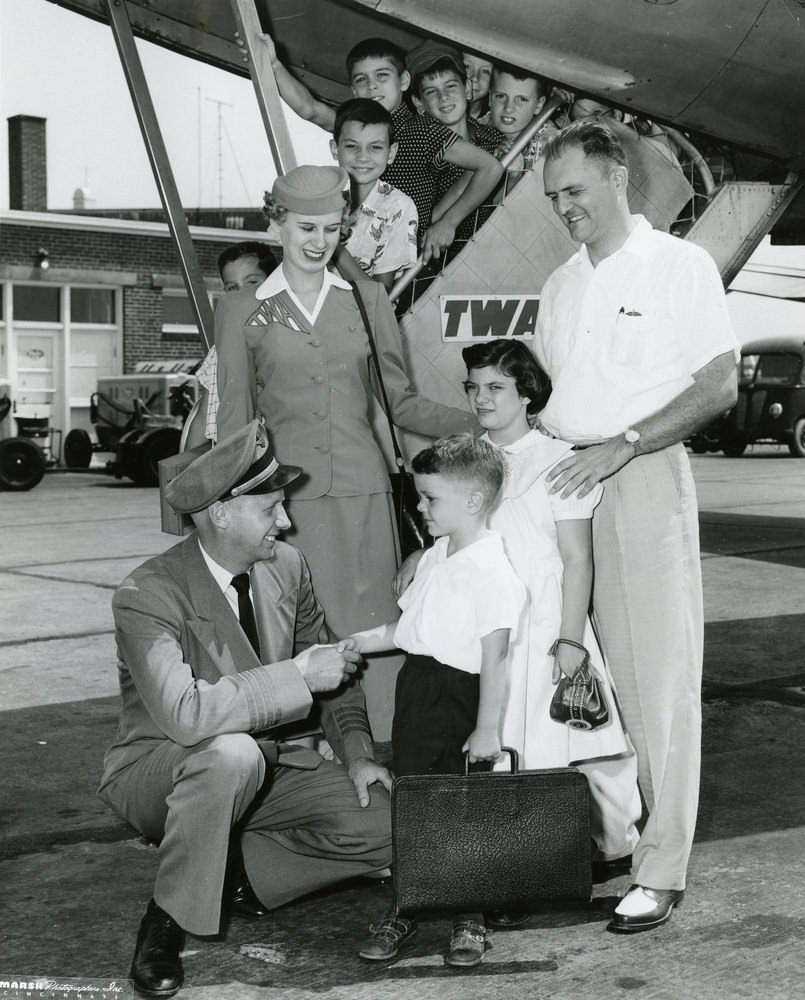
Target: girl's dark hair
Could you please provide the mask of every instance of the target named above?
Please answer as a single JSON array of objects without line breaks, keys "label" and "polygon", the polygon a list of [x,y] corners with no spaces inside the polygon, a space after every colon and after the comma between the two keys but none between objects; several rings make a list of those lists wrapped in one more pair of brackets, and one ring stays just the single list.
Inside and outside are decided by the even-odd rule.
[{"label": "girl's dark hair", "polygon": [[530,416],[540,412],[546,404],[551,392],[551,385],[549,377],[539,364],[533,354],[522,341],[498,339],[476,343],[463,349],[462,356],[468,370],[489,367],[497,368],[505,375],[515,379],[517,391],[520,395],[529,399],[527,411]]},{"label": "girl's dark hair", "polygon": [[268,276],[277,266],[277,261],[270,246],[256,241],[243,241],[226,248],[219,256],[217,262],[219,273],[223,279],[223,270],[226,265],[248,256],[256,257],[260,269]]}]

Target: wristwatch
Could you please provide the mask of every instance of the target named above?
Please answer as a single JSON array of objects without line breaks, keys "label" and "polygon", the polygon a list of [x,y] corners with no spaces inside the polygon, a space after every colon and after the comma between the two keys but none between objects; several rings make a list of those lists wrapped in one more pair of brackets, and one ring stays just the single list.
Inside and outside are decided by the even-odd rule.
[{"label": "wristwatch", "polygon": [[641,440],[641,435],[639,431],[633,428],[629,428],[624,432],[625,441],[633,446],[635,454],[637,454],[640,440]]}]

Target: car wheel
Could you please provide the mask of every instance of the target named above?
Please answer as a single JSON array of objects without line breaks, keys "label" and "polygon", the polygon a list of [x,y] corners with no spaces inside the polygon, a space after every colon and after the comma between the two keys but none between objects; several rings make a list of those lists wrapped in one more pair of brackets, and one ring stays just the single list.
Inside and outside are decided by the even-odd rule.
[{"label": "car wheel", "polygon": [[87,431],[81,428],[75,428],[66,435],[64,446],[64,456],[67,467],[72,469],[77,468],[86,469],[90,466],[93,449],[91,438]]},{"label": "car wheel", "polygon": [[694,435],[690,440],[689,445],[694,454],[700,455],[705,454],[708,450],[707,441],[702,435]]},{"label": "car wheel", "polygon": [[137,484],[143,486],[157,486],[159,482],[159,474],[158,463],[163,459],[178,453],[180,444],[180,431],[176,429],[166,429],[148,438],[136,447],[136,454],[129,468],[125,470],[127,475]]},{"label": "car wheel", "polygon": [[727,457],[741,457],[746,450],[748,442],[737,438],[732,438],[721,441],[721,449]]},{"label": "car wheel", "polygon": [[37,485],[44,477],[47,466],[46,458],[41,448],[31,441],[20,436],[0,441],[0,489],[11,491],[27,491]]},{"label": "car wheel", "polygon": [[796,457],[805,458],[805,417],[801,417],[795,422],[793,430],[793,436],[788,446],[791,454]]}]

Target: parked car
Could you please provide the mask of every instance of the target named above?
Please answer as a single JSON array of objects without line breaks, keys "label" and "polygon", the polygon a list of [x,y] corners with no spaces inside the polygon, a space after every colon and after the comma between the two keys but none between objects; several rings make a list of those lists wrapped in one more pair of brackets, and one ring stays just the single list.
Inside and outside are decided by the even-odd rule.
[{"label": "parked car", "polygon": [[786,444],[792,455],[805,459],[805,337],[782,337],[768,340],[747,343],[742,347],[739,371],[738,399],[735,406],[692,438],[689,443],[694,452],[721,450],[730,457],[741,456],[749,443],[772,442]]}]

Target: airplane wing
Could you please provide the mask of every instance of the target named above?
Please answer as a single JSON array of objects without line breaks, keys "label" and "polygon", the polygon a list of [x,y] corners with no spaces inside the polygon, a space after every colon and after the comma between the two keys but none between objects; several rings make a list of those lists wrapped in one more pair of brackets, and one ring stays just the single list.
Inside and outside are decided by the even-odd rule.
[{"label": "airplane wing", "polygon": [[[323,99],[338,102],[348,97],[344,55],[361,38],[382,35],[408,49],[429,34],[544,75],[555,82],[681,129],[697,131],[779,160],[792,169],[801,169],[805,160],[805,2],[801,0],[730,0],[729,4],[689,0],[489,0],[273,0],[255,0],[261,25],[272,33],[289,68]],[[233,72],[249,75],[234,36],[235,22],[230,4],[224,0],[125,0],[135,35]],[[60,5],[100,20],[107,20],[103,0],[53,0]]]}]

